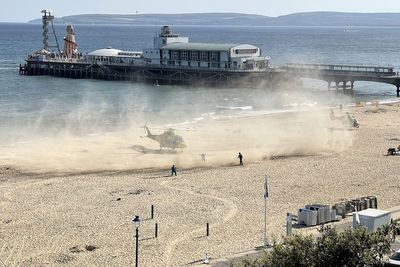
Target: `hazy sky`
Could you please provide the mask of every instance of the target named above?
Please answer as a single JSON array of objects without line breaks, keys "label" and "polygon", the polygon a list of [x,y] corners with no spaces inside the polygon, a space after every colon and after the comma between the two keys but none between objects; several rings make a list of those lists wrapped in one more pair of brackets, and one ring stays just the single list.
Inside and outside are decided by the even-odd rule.
[{"label": "hazy sky", "polygon": [[4,0],[0,0],[1,5],[0,14],[0,21],[5,22],[23,22],[40,17],[40,11],[43,9],[51,9],[55,15],[59,17],[68,15],[101,13],[104,14],[125,14],[144,13],[182,13],[205,12],[235,12],[257,14],[272,16],[278,16],[296,12],[319,11],[369,12],[400,12],[400,0],[278,0],[208,0],[106,0],[67,0],[16,0],[12,1]]}]

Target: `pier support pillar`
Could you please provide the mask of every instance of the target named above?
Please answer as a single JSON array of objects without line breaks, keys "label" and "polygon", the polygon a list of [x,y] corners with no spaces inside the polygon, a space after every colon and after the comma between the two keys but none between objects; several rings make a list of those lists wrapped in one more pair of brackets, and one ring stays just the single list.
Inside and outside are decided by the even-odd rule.
[{"label": "pier support pillar", "polygon": [[331,88],[331,81],[328,81],[328,89],[330,92]]},{"label": "pier support pillar", "polygon": [[347,88],[347,81],[343,81],[343,90],[344,92]]},{"label": "pier support pillar", "polygon": [[395,86],[397,87],[396,93],[397,91],[397,97],[400,97],[400,86],[399,85]]},{"label": "pier support pillar", "polygon": [[335,87],[337,92],[339,88],[339,82],[335,82]]},{"label": "pier support pillar", "polygon": [[355,89],[354,88],[354,81],[351,81],[351,90]]}]

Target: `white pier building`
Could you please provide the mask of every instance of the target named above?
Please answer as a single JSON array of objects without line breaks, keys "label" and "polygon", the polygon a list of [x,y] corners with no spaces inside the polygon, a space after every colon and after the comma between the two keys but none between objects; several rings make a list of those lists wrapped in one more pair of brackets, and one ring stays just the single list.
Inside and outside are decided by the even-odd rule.
[{"label": "white pier building", "polygon": [[163,26],[160,33],[154,39],[154,47],[144,49],[143,52],[127,51],[110,48],[97,50],[89,53],[83,59],[84,61],[110,63],[118,64],[149,65],[170,68],[186,68],[238,70],[265,70],[268,66],[269,58],[263,56],[259,47],[249,44],[224,44],[202,43],[190,43],[188,37],[181,37],[177,34],[168,26]]}]

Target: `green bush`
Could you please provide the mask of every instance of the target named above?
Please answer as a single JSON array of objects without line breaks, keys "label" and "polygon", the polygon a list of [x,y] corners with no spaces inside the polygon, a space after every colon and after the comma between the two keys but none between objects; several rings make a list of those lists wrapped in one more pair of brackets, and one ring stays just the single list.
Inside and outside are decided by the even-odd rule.
[{"label": "green bush", "polygon": [[255,260],[251,260],[247,259],[241,262],[237,267],[322,267],[359,267],[364,266],[368,267],[383,266],[383,256],[390,253],[390,245],[393,240],[392,227],[389,225],[377,230],[376,232],[371,233],[364,227],[359,227],[354,230],[350,228],[339,233],[336,228],[328,227],[321,227],[318,237],[297,235],[285,239],[280,243],[275,242],[271,251],[262,254]]}]

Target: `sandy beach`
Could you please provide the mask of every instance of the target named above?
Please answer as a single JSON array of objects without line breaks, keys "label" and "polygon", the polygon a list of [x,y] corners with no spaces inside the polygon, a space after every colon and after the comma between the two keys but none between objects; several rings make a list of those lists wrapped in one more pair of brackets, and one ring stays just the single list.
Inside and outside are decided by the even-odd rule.
[{"label": "sandy beach", "polygon": [[[135,257],[133,214],[141,215],[139,259],[141,266],[195,266],[201,264],[206,251],[213,260],[260,246],[263,241],[263,191],[264,175],[268,174],[270,194],[267,226],[269,239],[280,239],[284,234],[285,214],[311,203],[333,204],[342,200],[370,195],[378,196],[378,206],[383,209],[400,205],[399,156],[385,157],[387,148],[400,146],[399,119],[400,103],[372,105],[334,110],[338,117],[350,112],[359,120],[360,128],[353,130],[344,129],[340,122],[329,120],[329,109],[302,112],[216,120],[206,119],[197,123],[180,127],[176,132],[184,137],[187,149],[177,152],[159,151],[158,144],[143,137],[143,129],[136,128],[131,131],[100,136],[76,138],[66,135],[53,139],[44,139],[0,148],[0,266],[133,266]],[[239,151],[244,154],[245,166],[239,166],[236,156]],[[178,176],[171,177],[169,169],[172,164],[177,164]],[[155,219],[150,219],[150,205],[155,205]],[[205,224],[210,223],[210,237],[205,236]],[[155,222],[159,225],[159,236],[154,238]],[[207,153],[206,162],[201,161],[200,153]]]}]

